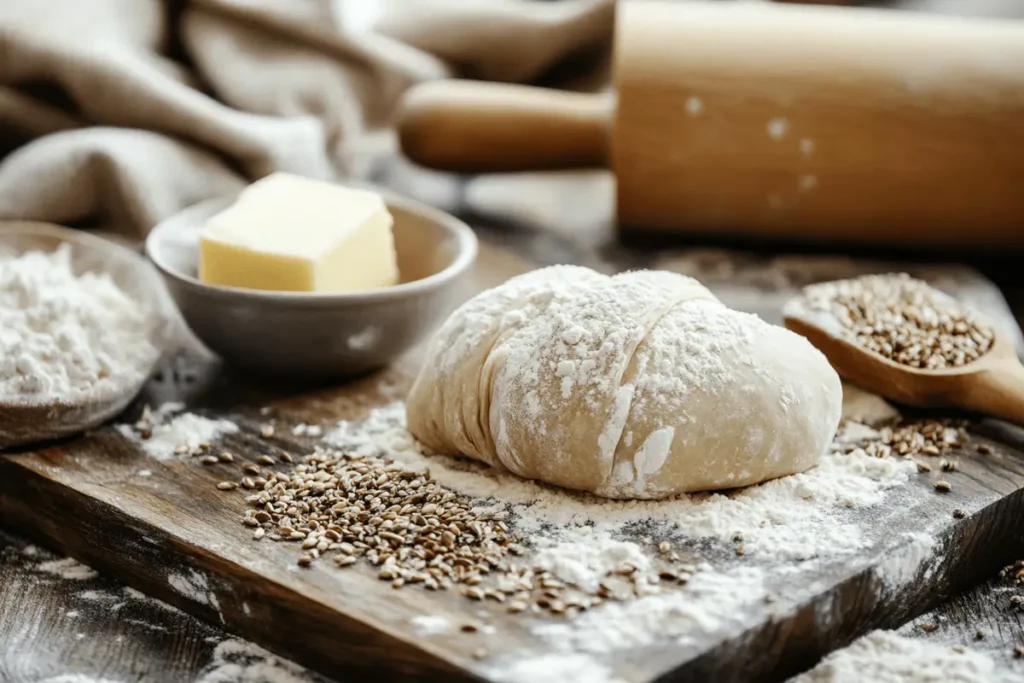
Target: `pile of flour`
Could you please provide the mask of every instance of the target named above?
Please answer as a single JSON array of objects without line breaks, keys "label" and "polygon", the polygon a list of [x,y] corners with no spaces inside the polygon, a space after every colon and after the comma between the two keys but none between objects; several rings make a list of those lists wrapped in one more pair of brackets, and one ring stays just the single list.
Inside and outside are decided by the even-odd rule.
[{"label": "pile of flour", "polygon": [[889,631],[873,631],[848,647],[834,652],[821,661],[814,669],[793,679],[790,683],[860,683],[864,681],[879,683],[993,683],[998,680],[995,663],[988,655],[966,649],[959,652],[949,645],[905,637]]},{"label": "pile of flour", "polygon": [[77,276],[72,269],[70,246],[63,245],[53,252],[30,252],[20,255],[0,252],[0,395],[30,397],[73,397],[77,394],[136,379],[147,372],[160,353],[153,342],[156,318],[127,296],[107,274],[90,272]]}]

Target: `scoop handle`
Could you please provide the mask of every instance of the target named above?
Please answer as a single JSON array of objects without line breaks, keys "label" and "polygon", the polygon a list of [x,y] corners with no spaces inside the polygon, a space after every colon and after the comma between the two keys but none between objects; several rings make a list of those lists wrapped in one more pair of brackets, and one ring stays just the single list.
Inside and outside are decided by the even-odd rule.
[{"label": "scoop handle", "polygon": [[966,397],[968,406],[982,413],[1024,426],[1024,367],[1014,358],[1010,358],[993,366],[982,375],[982,380]]},{"label": "scoop handle", "polygon": [[600,167],[607,165],[608,129],[614,106],[613,96],[559,91],[527,86],[467,81],[450,80],[425,83],[411,88],[404,96],[398,112],[397,127],[402,151],[412,161],[432,169],[469,173]]}]

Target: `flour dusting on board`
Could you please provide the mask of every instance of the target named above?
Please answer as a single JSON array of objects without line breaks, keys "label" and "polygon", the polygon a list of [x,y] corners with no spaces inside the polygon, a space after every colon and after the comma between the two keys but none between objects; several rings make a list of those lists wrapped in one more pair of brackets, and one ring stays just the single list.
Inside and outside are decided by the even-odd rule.
[{"label": "flour dusting on board", "polygon": [[812,670],[793,679],[791,683],[903,683],[991,683],[997,680],[995,663],[988,655],[966,649],[958,653],[952,646],[906,637],[887,631],[873,631],[846,648],[832,653]]},{"label": "flour dusting on board", "polygon": [[411,624],[417,633],[423,635],[434,635],[453,631],[455,627],[451,620],[443,616],[437,615],[419,615],[411,619]]},{"label": "flour dusting on board", "polygon": [[[643,523],[657,525],[665,537],[729,541],[741,535],[746,552],[789,562],[854,553],[864,546],[858,526],[843,519],[845,510],[875,506],[883,501],[888,490],[906,483],[916,467],[910,460],[877,458],[856,450],[848,454],[826,454],[817,468],[731,493],[692,494],[661,501],[615,501],[540,485],[477,463],[427,455],[405,429],[405,405],[394,403],[372,411],[364,422],[343,422],[325,437],[328,442],[345,450],[371,456],[387,455],[413,469],[429,469],[434,480],[443,486],[473,498],[484,499],[515,519],[518,528],[532,534],[544,528],[562,529],[571,543],[573,531],[588,526],[614,533],[626,525]],[[558,530],[546,532],[557,538]]]},{"label": "flour dusting on board", "polygon": [[227,434],[237,433],[239,429],[235,423],[224,419],[212,419],[184,411],[184,406],[179,403],[167,403],[154,410],[145,411],[143,417],[135,425],[125,424],[117,425],[118,431],[125,437],[140,445],[147,454],[159,460],[167,460],[179,457],[188,457],[204,444],[208,444]]},{"label": "flour dusting on board", "polygon": [[327,683],[326,680],[296,664],[281,658],[253,644],[234,639],[230,639],[219,643],[214,650],[211,661],[200,674],[196,683]]},{"label": "flour dusting on board", "polygon": [[[596,667],[595,680],[616,680],[601,658],[609,653],[671,640],[681,649],[698,651],[707,638],[725,637],[741,628],[751,613],[763,610],[771,594],[763,564],[793,572],[856,553],[869,545],[849,511],[881,505],[890,490],[905,484],[917,469],[911,459],[875,457],[850,444],[861,438],[875,438],[880,433],[866,425],[848,422],[834,452],[825,455],[818,468],[733,492],[685,495],[661,501],[617,501],[541,485],[474,461],[431,455],[405,429],[405,405],[396,402],[373,410],[361,421],[342,422],[324,436],[327,443],[353,456],[387,457],[414,471],[428,470],[437,484],[475,500],[474,513],[510,521],[532,547],[531,565],[589,594],[607,590],[608,579],[625,565],[635,577],[630,599],[611,600],[564,621],[535,621],[529,627],[563,663],[585,654],[588,664]],[[737,549],[747,563],[697,561],[678,574],[681,585],[665,587],[653,557],[672,555],[709,540]],[[556,661],[543,654],[536,659],[525,656],[520,666],[495,665],[494,672],[506,681],[560,680],[536,677],[547,666],[555,671]],[[922,539],[910,539],[911,549],[888,565],[887,580],[899,582],[916,571],[932,547]],[[873,417],[888,416],[887,406],[859,400],[862,411]],[[435,624],[424,621],[416,630]]]}]

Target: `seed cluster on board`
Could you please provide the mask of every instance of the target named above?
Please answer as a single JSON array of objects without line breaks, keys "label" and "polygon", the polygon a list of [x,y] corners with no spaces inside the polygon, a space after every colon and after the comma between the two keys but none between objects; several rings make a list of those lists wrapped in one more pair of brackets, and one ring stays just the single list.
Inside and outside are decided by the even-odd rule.
[{"label": "seed cluster on board", "polygon": [[[240,487],[254,491],[245,498],[251,504],[242,521],[253,530],[253,538],[296,543],[301,550],[297,563],[305,567],[329,556],[337,567],[350,567],[362,559],[375,567],[378,578],[397,588],[417,584],[428,590],[456,590],[467,599],[503,603],[510,614],[529,611],[568,615],[597,605],[606,600],[627,599],[658,585],[686,583],[695,567],[677,563],[679,559],[666,543],[658,548],[663,561],[657,570],[642,572],[628,563],[609,572],[595,591],[584,591],[561,580],[548,571],[514,559],[529,554],[517,535],[506,523],[474,510],[471,501],[435,483],[428,472],[412,471],[389,459],[318,449],[286,472],[247,470]],[[235,482],[221,482],[218,488],[239,487]]]},{"label": "seed cluster on board", "polygon": [[828,311],[838,320],[845,333],[859,345],[899,364],[922,369],[937,369],[962,366],[977,360],[990,350],[994,342],[994,330],[970,311],[924,282],[903,274],[872,275],[809,286],[804,293],[812,309]]}]

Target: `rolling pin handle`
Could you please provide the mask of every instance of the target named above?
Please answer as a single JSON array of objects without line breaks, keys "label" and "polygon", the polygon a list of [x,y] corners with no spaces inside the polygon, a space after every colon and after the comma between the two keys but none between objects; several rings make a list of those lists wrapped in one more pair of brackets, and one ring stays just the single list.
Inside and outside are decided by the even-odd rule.
[{"label": "rolling pin handle", "polygon": [[467,81],[439,81],[416,85],[406,93],[399,108],[397,126],[402,151],[411,161],[438,170],[470,173],[601,167],[607,164],[608,130],[614,104],[612,96],[558,91],[526,86]]}]

